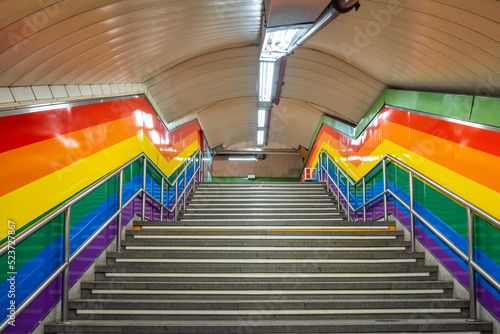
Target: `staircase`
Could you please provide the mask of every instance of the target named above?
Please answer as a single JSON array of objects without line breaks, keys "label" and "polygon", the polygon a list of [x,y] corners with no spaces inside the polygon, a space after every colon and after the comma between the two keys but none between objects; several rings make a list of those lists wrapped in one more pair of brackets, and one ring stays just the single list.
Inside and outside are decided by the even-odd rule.
[{"label": "staircase", "polygon": [[95,281],[82,283],[81,299],[69,301],[70,324],[57,323],[45,325],[45,333],[408,333],[417,332],[440,333],[492,333],[492,324],[484,322],[468,322],[468,301],[453,298],[453,282],[437,281],[437,267],[424,265],[424,253],[408,253],[409,243],[403,240],[403,232],[395,230],[394,222],[348,222],[344,211],[337,210],[336,199],[327,194],[324,185],[309,183],[202,183],[189,199],[186,211],[181,213],[177,222],[136,222],[133,231],[128,231],[121,253],[108,253],[107,265],[96,268]]}]

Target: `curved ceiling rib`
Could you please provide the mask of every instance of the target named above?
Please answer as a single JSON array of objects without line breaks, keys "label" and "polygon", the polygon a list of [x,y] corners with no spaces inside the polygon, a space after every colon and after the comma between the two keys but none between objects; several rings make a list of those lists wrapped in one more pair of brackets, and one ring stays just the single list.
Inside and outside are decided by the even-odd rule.
[{"label": "curved ceiling rib", "polygon": [[363,117],[366,111],[386,87],[383,83],[366,74],[342,60],[314,50],[301,48],[297,50],[288,58],[282,97],[301,100],[325,107],[325,110],[330,110],[329,114],[356,123]]},{"label": "curved ceiling rib", "polygon": [[172,121],[181,117],[185,114],[219,101],[241,97],[254,97],[254,114],[257,106],[257,98],[256,84],[258,73],[258,60],[259,48],[255,46],[229,49],[208,54],[194,58],[157,75],[146,82],[146,85],[168,121]]},{"label": "curved ceiling rib", "polygon": [[[256,99],[251,98],[239,98],[218,102],[206,108],[198,113],[200,121],[203,125],[208,140],[212,147],[220,145],[227,147],[245,142],[253,141],[255,146],[257,121],[256,106]],[[323,113],[316,108],[303,101],[283,98],[279,106],[272,107],[269,135],[269,141],[293,148],[297,148],[301,145],[307,148],[309,144]]]},{"label": "curved ceiling rib", "polygon": [[245,98],[238,98],[221,101],[207,107],[198,113],[200,122],[202,123],[208,141],[213,148],[222,144],[226,147],[242,142],[249,141],[256,141],[256,135],[257,119],[256,110],[256,98],[251,97]]}]

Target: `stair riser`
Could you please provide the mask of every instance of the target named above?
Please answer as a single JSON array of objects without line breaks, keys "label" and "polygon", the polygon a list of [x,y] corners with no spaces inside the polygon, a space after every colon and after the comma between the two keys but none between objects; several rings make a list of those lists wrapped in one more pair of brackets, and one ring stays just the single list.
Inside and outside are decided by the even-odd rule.
[{"label": "stair riser", "polygon": [[195,219],[199,218],[208,219],[214,217],[220,220],[220,217],[233,218],[276,218],[280,219],[287,218],[293,220],[295,217],[300,218],[309,218],[313,220],[316,218],[347,218],[346,214],[329,210],[316,210],[308,212],[304,211],[295,211],[269,210],[257,212],[234,210],[219,210],[215,211],[209,210],[191,210],[184,213],[179,214],[178,218],[182,221],[184,219]]},{"label": "stair riser", "polygon": [[[349,278],[342,277],[328,278],[328,282],[343,282],[347,279],[351,282],[383,282],[389,279],[394,282],[405,281],[437,281],[437,272],[432,272],[430,273],[425,273],[425,276],[421,276],[389,277],[390,278],[382,277],[347,277]],[[213,278],[207,277],[199,278],[195,278],[183,276],[184,277],[169,277],[168,280],[172,282],[212,282],[214,283],[219,282],[223,283],[226,282],[262,282],[264,279],[256,278]],[[128,282],[155,282],[159,279],[164,279],[162,276],[161,278],[155,277],[146,277],[142,276],[138,277],[133,277],[121,276],[117,277],[108,275],[105,272],[101,271],[95,273],[96,280],[105,281]],[[305,282],[324,282],[326,278],[320,278],[308,277],[306,278],[301,278],[300,281]],[[285,283],[293,283],[298,281],[298,279],[288,278],[278,278],[279,281]]]},{"label": "stair riser", "polygon": [[[264,273],[364,273],[368,272],[372,273],[383,273],[387,271],[386,266],[380,265],[365,265],[362,267],[358,265],[317,264],[314,263],[286,265],[264,264],[253,265],[245,264],[212,264],[195,263],[191,264],[154,264],[150,265],[128,264],[120,264],[120,266],[107,266],[108,272],[143,272],[166,273]],[[437,268],[430,268],[418,266],[398,265],[391,265],[391,272],[424,272],[437,271]]]},{"label": "stair riser", "polygon": [[[366,314],[344,315],[326,314],[328,315],[250,315],[246,316],[242,315],[235,316],[225,315],[217,315],[213,316],[201,315],[185,316],[187,315],[133,315],[129,314],[119,315],[100,315],[92,314],[88,315],[76,314],[74,311],[69,314],[69,320],[165,320],[188,321],[218,321],[227,320],[250,321],[288,320],[343,320],[366,319],[425,319],[429,317],[428,313],[420,314],[416,313],[410,314]],[[457,318],[466,317],[465,313],[434,313],[433,318]]]},{"label": "stair riser", "polygon": [[208,205],[200,203],[191,203],[188,199],[187,206],[188,212],[199,210],[203,210],[210,209],[210,211],[220,210],[221,211],[231,210],[236,211],[245,211],[254,212],[258,210],[265,212],[274,210],[285,211],[289,209],[300,212],[301,210],[306,209],[303,211],[314,210],[328,210],[328,212],[333,212],[346,213],[342,210],[337,210],[337,206],[332,204],[332,202],[328,202],[323,204],[312,202],[308,202],[306,203],[302,202],[291,205],[284,203],[268,203],[264,205],[256,205],[253,203],[232,203],[231,205],[225,204]]},{"label": "stair riser", "polygon": [[201,300],[190,300],[177,302],[173,301],[157,301],[153,303],[143,299],[135,299],[131,301],[96,301],[92,300],[70,301],[68,305],[70,309],[103,310],[141,310],[145,312],[149,310],[161,310],[222,311],[227,310],[232,312],[249,310],[253,312],[257,311],[288,310],[320,310],[324,309],[333,310],[346,310],[355,311],[358,309],[370,310],[391,309],[448,309],[452,308],[457,309],[467,310],[469,306],[468,301],[456,299],[444,299],[422,300],[417,299],[403,300],[374,300],[352,301],[351,300],[339,301],[334,299],[316,300],[288,300],[250,301],[242,302],[235,299],[230,299],[223,301]]},{"label": "stair riser", "polygon": [[[340,248],[339,252],[343,251],[342,248],[352,248],[360,248],[361,251],[367,248],[374,248],[373,252],[385,251],[389,247],[395,251],[403,251],[409,247],[409,243],[403,241],[389,242],[391,241],[364,240],[360,241],[352,240],[333,240],[329,241],[307,240],[245,240],[236,240],[184,239],[179,240],[175,239],[166,240],[162,239],[152,239],[148,240],[135,239],[130,241],[126,240],[122,243],[124,251],[135,247],[134,251],[138,250],[137,247],[141,247],[140,251],[157,250],[150,247],[288,247],[292,248],[297,247],[329,247]],[[164,251],[169,251],[172,249],[168,249]]]},{"label": "stair riser", "polygon": [[310,283],[298,282],[291,284],[275,281],[271,281],[256,283],[228,283],[222,284],[199,283],[195,284],[187,283],[173,283],[167,279],[153,283],[121,283],[99,282],[81,282],[82,289],[120,289],[149,290],[208,290],[221,290],[229,296],[231,296],[231,291],[243,291],[250,290],[254,291],[275,290],[282,290],[285,295],[287,291],[294,290],[306,290],[310,291],[317,290],[327,291],[331,290],[348,291],[355,290],[360,293],[366,292],[367,297],[373,291],[381,290],[386,291],[390,290],[394,291],[432,289],[452,289],[454,285],[450,282],[416,282],[400,283],[388,281],[373,284],[348,282],[334,283],[328,281],[317,283]]},{"label": "stair riser", "polygon": [[232,217],[222,216],[208,216],[184,217],[183,220],[176,222],[171,222],[160,224],[150,224],[152,223],[141,224],[142,230],[168,228],[173,229],[177,227],[180,229],[195,226],[205,227],[206,226],[241,226],[241,229],[254,226],[269,226],[271,230],[275,226],[279,227],[304,226],[301,230],[314,229],[328,229],[367,230],[373,230],[373,227],[381,227],[374,230],[388,230],[390,225],[382,224],[375,224],[357,225],[347,221],[347,218],[343,216],[311,216],[305,215],[303,216],[297,215],[291,218],[289,217],[271,217],[267,216],[259,217],[254,217],[236,216]]},{"label": "stair riser", "polygon": [[[213,257],[194,257],[189,253],[182,257],[167,257],[168,260],[164,259],[107,259],[106,264],[110,266],[134,266],[140,263],[144,266],[148,265],[152,267],[161,266],[170,266],[180,264],[174,261],[189,261],[190,264],[194,265],[198,265],[200,261],[204,261],[208,262],[207,265],[215,264],[216,265],[221,265],[220,263],[216,263],[216,261],[236,261],[240,260],[255,261],[264,261],[268,260],[273,262],[278,261],[301,261],[305,259],[298,257],[272,257],[271,259],[268,257],[249,257],[234,255],[235,256]],[[365,259],[364,261],[377,261],[377,263],[363,263],[363,259],[357,259],[360,261],[359,265],[371,265],[394,265],[409,264],[424,265],[424,259]],[[321,263],[320,261],[337,261],[341,260],[350,261],[349,259],[318,258],[311,258],[310,263]],[[356,265],[356,264],[332,262],[334,263],[326,263],[332,265]],[[304,263],[299,263],[297,264],[290,264],[293,265],[304,265]],[[252,263],[244,263],[242,264],[253,265]],[[396,261],[406,261],[401,263]],[[386,262],[379,262],[381,261],[388,261]],[[227,263],[233,265],[235,264],[229,263]]]},{"label": "stair riser", "polygon": [[434,333],[443,332],[452,333],[467,332],[467,334],[478,334],[472,331],[477,331],[484,327],[482,334],[492,334],[491,326],[471,323],[458,323],[454,326],[447,323],[435,323],[430,322],[424,325],[420,323],[391,322],[391,321],[386,322],[363,324],[346,324],[341,322],[333,324],[310,324],[306,323],[302,324],[295,323],[291,324],[282,323],[278,324],[267,324],[256,321],[246,321],[231,325],[219,324],[195,324],[191,325],[169,324],[163,326],[149,325],[143,324],[136,326],[118,325],[107,325],[104,329],[100,326],[82,326],[67,324],[54,325],[46,326],[46,334],[59,333],[123,333],[154,334],[158,333],[171,334],[175,333],[180,334],[193,334],[197,333],[212,334],[229,334],[239,333],[243,334],[272,333],[335,333],[339,334],[356,333],[378,333],[395,334],[403,332],[407,334],[425,331]]},{"label": "stair riser", "polygon": [[[304,240],[347,240],[344,238],[330,238],[333,237],[345,237],[354,238],[350,240],[362,241],[363,240],[385,240],[392,240],[394,239],[378,238],[375,237],[381,237],[394,236],[397,238],[402,238],[403,234],[398,231],[378,231],[380,230],[364,231],[355,230],[347,231],[278,231],[267,231],[263,230],[243,231],[209,231],[182,231],[150,230],[131,230],[127,232],[127,237],[131,237],[135,235],[150,236],[159,236],[164,235],[173,236],[180,235],[178,236],[190,235],[194,236],[198,235],[205,239],[210,239],[209,236],[226,235],[238,236],[236,235],[250,236],[250,238],[242,238],[245,240],[266,239],[266,236],[281,236],[282,238],[274,239],[270,239],[273,240],[284,239],[292,241],[297,240],[301,240],[300,236]],[[311,236],[322,237],[320,238],[307,238]],[[263,238],[258,238],[258,236],[263,236]],[[355,238],[353,237],[365,237],[363,238]],[[283,237],[293,237],[291,238],[283,238]],[[370,237],[370,239],[366,239],[366,237]],[[235,240],[240,240],[236,238]]]},{"label": "stair riser", "polygon": [[[240,300],[262,300],[275,299],[279,298],[283,300],[308,298],[319,299],[331,299],[332,295],[317,294],[319,295],[303,295],[299,294],[293,295],[282,295],[278,294],[274,295],[266,295],[262,296],[258,295],[244,295],[232,294],[230,298],[236,298]],[[416,299],[439,298],[448,298],[452,297],[452,291],[442,293],[416,294],[382,294],[378,295],[376,294],[370,295],[370,299],[400,299],[411,298]],[[103,299],[133,299],[139,296],[136,294],[118,293],[114,294],[98,293],[92,293],[88,290],[82,290],[82,298]],[[203,300],[203,296],[190,295],[178,294],[180,295],[172,294],[165,295],[155,294],[148,295],[145,297],[143,294],[143,298],[158,300],[191,300],[194,298],[199,298]],[[340,294],[335,296],[336,300],[347,299],[351,300],[356,299],[363,300],[367,298],[365,295],[351,294]],[[229,295],[218,295],[212,294],[204,298],[209,298],[212,300],[226,300]]]},{"label": "stair riser", "polygon": [[114,253],[108,254],[108,261],[114,261],[114,259],[132,259],[136,258],[143,259],[155,259],[176,258],[180,259],[184,258],[188,259],[193,258],[216,259],[235,259],[237,258],[244,259],[303,259],[307,258],[312,259],[337,259],[341,260],[358,259],[378,260],[401,259],[416,259],[420,261],[424,259],[424,253],[418,253],[410,254],[404,251],[383,251],[379,252],[359,251],[348,251],[344,252],[324,251],[320,249],[313,251],[294,251],[293,249],[289,251],[260,251],[246,250],[242,249],[241,251],[226,251],[222,250],[218,251],[203,250],[197,251],[192,250],[184,251],[142,251],[140,252],[128,251],[120,253]]}]

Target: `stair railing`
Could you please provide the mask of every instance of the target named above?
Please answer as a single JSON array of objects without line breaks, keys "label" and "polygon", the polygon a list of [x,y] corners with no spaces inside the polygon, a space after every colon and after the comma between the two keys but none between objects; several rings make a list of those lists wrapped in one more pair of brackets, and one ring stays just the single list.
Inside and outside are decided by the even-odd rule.
[{"label": "stair railing", "polygon": [[[346,173],[325,150],[321,149],[318,158],[319,171],[318,176],[318,182],[326,182],[328,191],[334,192],[329,183],[336,186],[339,209],[341,204],[340,198],[342,197],[346,203],[345,208],[348,213],[348,221],[351,221],[351,212],[353,212],[357,221],[359,211],[363,210],[363,221],[366,221],[366,209],[382,198],[384,202],[384,219],[388,220],[388,209],[387,205],[388,195],[392,197],[410,212],[410,228],[411,252],[415,252],[416,237],[415,232],[415,217],[463,260],[468,264],[469,291],[470,305],[470,321],[479,321],[477,313],[476,280],[476,271],[495,288],[500,291],[500,282],[498,281],[475,261],[474,215],[479,216],[494,226],[500,229],[500,220],[474,205],[413,168],[390,155],[386,155],[368,171],[356,182],[352,181]],[[468,253],[464,252],[414,209],[414,197],[413,182],[414,178],[420,179],[466,208],[467,212],[467,235]],[[389,162],[409,172],[409,204],[404,201],[387,186],[387,171],[386,167]],[[380,166],[382,164],[383,191],[366,202],[366,181],[369,175]],[[361,183],[363,204],[356,208],[350,202],[350,188],[356,189]],[[340,185],[340,173],[346,178],[346,195],[342,191]],[[329,166],[330,161],[336,168],[336,182],[330,174]],[[324,165],[323,156],[326,156],[326,168]]]},{"label": "stair railing", "polygon": [[[16,308],[15,316],[23,312],[61,273],[63,278],[61,301],[61,322],[68,322],[69,274],[69,266],[113,221],[117,218],[117,227],[116,246],[118,253],[121,248],[122,212],[137,196],[142,195],[141,216],[143,220],[147,219],[145,210],[146,202],[146,196],[160,207],[160,220],[163,220],[164,210],[173,214],[176,221],[180,202],[185,206],[186,198],[191,191],[195,192],[195,182],[202,179],[202,152],[198,149],[187,161],[183,168],[172,182],[168,180],[167,176],[142,153],[83,191],[15,238],[16,246],[27,239],[58,216],[64,213],[63,254],[63,263],[35,290]],[[119,188],[118,193],[118,209],[84,242],[74,252],[70,254],[70,237],[71,207],[108,181],[118,175]],[[134,163],[142,159],[142,187],[133,194],[127,202],[123,204],[123,171]],[[161,177],[161,200],[159,201],[146,191],[147,166],[152,167]],[[164,201],[164,188],[166,182],[171,188],[175,187],[175,201],[171,208]],[[0,257],[10,250],[13,240],[11,239],[0,248]],[[0,332],[9,327],[9,315],[0,325]],[[187,181],[187,170],[192,162],[193,174]],[[178,193],[179,181],[182,177],[184,182],[182,192]],[[188,186],[191,182],[192,186],[188,190]],[[198,157],[198,166],[195,165]]]}]

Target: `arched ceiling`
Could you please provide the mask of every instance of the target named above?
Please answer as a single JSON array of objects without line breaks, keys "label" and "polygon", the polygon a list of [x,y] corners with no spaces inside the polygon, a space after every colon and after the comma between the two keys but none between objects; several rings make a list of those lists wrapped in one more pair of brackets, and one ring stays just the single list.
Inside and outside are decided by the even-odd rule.
[{"label": "arched ceiling", "polygon": [[[172,122],[196,114],[212,147],[222,144],[226,147],[243,142],[255,141],[257,122],[257,93],[258,63],[263,23],[264,0],[71,0],[0,0],[0,87],[51,85],[125,83],[143,82],[165,120]],[[383,89],[390,88],[473,94],[479,90],[500,97],[500,2],[495,0],[360,0],[361,9],[340,16],[288,57],[281,103],[274,107],[270,125],[269,140],[288,147],[308,146],[321,115],[325,113],[353,123],[358,122]],[[292,3],[303,5],[312,0],[296,0]]]}]

